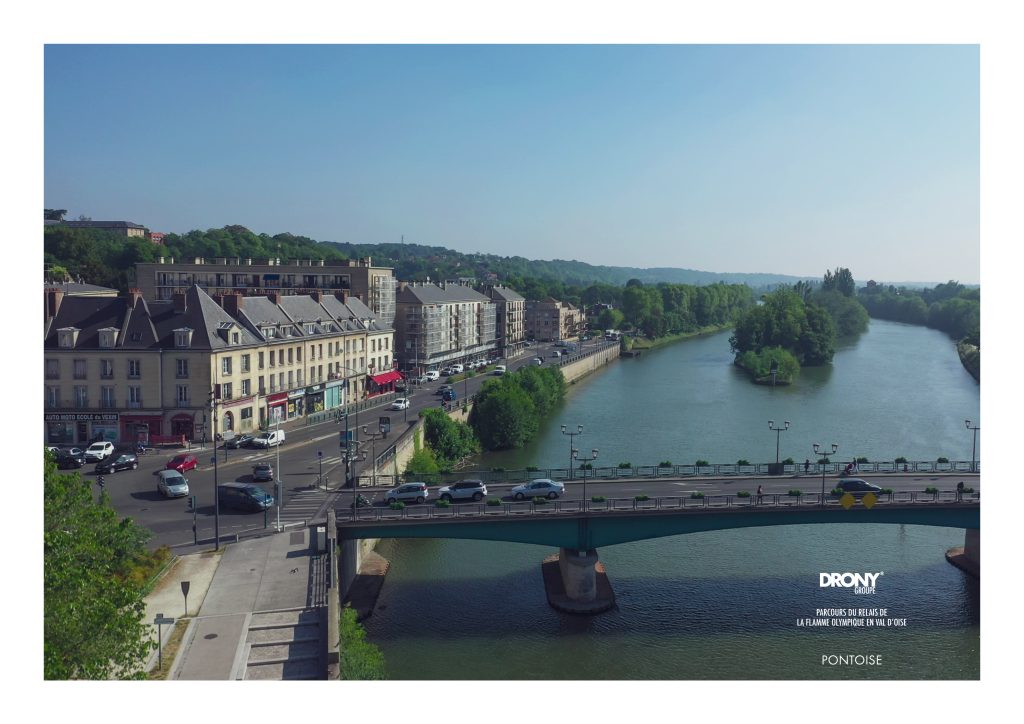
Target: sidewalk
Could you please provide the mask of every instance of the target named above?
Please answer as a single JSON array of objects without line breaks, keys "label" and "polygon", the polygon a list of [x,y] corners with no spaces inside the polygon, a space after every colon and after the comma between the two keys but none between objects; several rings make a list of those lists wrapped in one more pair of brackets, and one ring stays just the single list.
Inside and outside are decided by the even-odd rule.
[{"label": "sidewalk", "polygon": [[[311,559],[315,551],[311,550],[308,530],[304,528],[247,539],[228,545],[222,544],[219,554],[212,551],[182,555],[146,599],[147,619],[150,623],[158,612],[176,619],[183,617],[185,599],[181,591],[181,581],[190,580],[188,600],[189,622],[169,678],[196,680],[230,680],[244,677],[249,626],[253,613],[319,606],[322,593],[313,583]],[[165,644],[172,627],[164,625]],[[155,667],[158,652],[154,652],[149,666]]]}]

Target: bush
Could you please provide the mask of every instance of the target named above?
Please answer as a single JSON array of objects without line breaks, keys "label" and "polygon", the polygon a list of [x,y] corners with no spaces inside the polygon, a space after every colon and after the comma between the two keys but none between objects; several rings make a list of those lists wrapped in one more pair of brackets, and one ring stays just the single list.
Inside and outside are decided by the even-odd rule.
[{"label": "bush", "polygon": [[972,493],[972,495],[975,491],[976,490],[972,487],[964,487],[961,492],[964,493]]},{"label": "bush", "polygon": [[895,491],[891,488],[882,488],[881,493],[881,494],[885,494],[892,495]]},{"label": "bush", "polygon": [[489,498],[487,502],[487,506],[499,506],[502,504],[502,500],[499,498]]},{"label": "bush", "polygon": [[926,493],[935,494],[939,493],[937,487],[931,486],[927,487],[926,487],[924,491]]},{"label": "bush", "polygon": [[580,463],[579,465],[579,469],[589,470],[593,469],[593,464],[588,462],[584,463]]},{"label": "bush", "polygon": [[939,463],[949,463],[949,459],[945,457],[938,457],[936,462]]},{"label": "bush", "polygon": [[792,497],[798,497],[802,496],[802,491],[797,489],[790,489],[787,494]]},{"label": "bush", "polygon": [[591,502],[597,503],[601,503],[606,502],[607,499],[606,496],[600,495],[596,495],[591,497]]},{"label": "bush", "polygon": [[749,460],[743,459],[739,459],[736,464],[739,466],[749,466],[750,464]]},{"label": "bush", "polygon": [[528,466],[524,469],[528,472],[535,472],[539,471],[539,468],[535,466]]},{"label": "bush", "polygon": [[700,491],[694,491],[690,493],[690,498],[694,499],[698,499],[706,497],[704,493]]},{"label": "bush", "polygon": [[435,500],[435,507],[440,508],[446,508],[451,506],[451,503],[447,500]]},{"label": "bush", "polygon": [[699,459],[695,462],[695,466],[700,467],[707,467],[709,466],[709,462],[703,459]]},{"label": "bush", "polygon": [[382,680],[387,678],[385,660],[379,647],[365,640],[365,630],[358,622],[355,610],[348,605],[342,610],[339,633],[341,640],[341,651],[340,666],[341,678],[348,680]]},{"label": "bush", "polygon": [[751,495],[750,491],[742,490],[736,493],[736,496],[740,498],[749,498]]},{"label": "bush", "polygon": [[830,494],[835,496],[839,496],[843,495],[845,491],[844,492],[842,488],[838,487],[831,489]]},{"label": "bush", "polygon": [[634,497],[634,501],[639,502],[647,501],[650,499],[648,495],[640,494],[642,495],[637,495]]},{"label": "bush", "polygon": [[533,500],[534,505],[545,505],[549,502],[547,498],[536,496]]},{"label": "bush", "polygon": [[908,463],[908,461],[906,457],[901,456],[896,458],[894,462],[897,464],[904,464]]},{"label": "bush", "polygon": [[671,461],[661,461],[658,467],[663,468],[669,468],[673,465]]},{"label": "bush", "polygon": [[796,463],[792,457],[788,457],[781,462],[785,465],[792,465]]},{"label": "bush", "polygon": [[501,473],[505,472],[505,468],[503,467],[493,467],[492,466],[491,471],[497,473]]},{"label": "bush", "polygon": [[617,465],[619,469],[628,469],[632,468],[632,464],[629,462],[621,462]]},{"label": "bush", "polygon": [[865,463],[869,463],[869,461],[867,457],[860,456],[862,457],[856,457],[856,462],[859,464]]},{"label": "bush", "polygon": [[407,505],[402,501],[396,501],[389,504],[389,508],[392,510],[403,510]]}]

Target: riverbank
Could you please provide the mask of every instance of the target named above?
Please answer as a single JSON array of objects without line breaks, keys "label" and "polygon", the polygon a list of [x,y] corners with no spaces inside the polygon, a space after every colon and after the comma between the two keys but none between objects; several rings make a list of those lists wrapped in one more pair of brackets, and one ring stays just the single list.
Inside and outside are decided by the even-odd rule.
[{"label": "riverbank", "polygon": [[731,329],[734,325],[731,323],[726,325],[705,327],[695,331],[663,336],[654,339],[644,338],[632,338],[632,343],[629,350],[635,352],[649,350],[664,346],[679,341],[716,333]]},{"label": "riverbank", "polygon": [[957,343],[957,351],[962,364],[971,376],[980,383],[980,349],[976,346],[963,342]]}]

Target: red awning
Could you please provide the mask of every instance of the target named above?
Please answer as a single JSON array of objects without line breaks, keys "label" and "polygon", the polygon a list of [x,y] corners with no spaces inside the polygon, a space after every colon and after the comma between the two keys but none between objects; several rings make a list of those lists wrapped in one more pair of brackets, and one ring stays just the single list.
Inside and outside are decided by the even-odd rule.
[{"label": "red awning", "polygon": [[394,370],[375,376],[371,376],[371,379],[378,385],[383,385],[402,379],[402,376],[400,372]]}]

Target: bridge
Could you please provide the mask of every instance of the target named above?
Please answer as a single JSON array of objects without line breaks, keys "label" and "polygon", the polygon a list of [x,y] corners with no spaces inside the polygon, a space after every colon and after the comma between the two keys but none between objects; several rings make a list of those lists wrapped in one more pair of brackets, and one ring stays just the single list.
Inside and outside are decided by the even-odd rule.
[{"label": "bridge", "polygon": [[965,529],[965,555],[977,565],[980,557],[980,493],[906,491],[884,494],[867,501],[827,494],[824,499],[815,494],[794,497],[782,494],[765,495],[760,502],[751,497],[720,495],[698,498],[673,496],[606,499],[600,502],[576,500],[493,504],[479,503],[393,508],[362,508],[337,511],[337,536],[342,541],[369,538],[453,538],[531,543],[560,548],[559,563],[566,597],[582,606],[595,599],[597,588],[597,548],[640,540],[709,531],[763,526],[848,523],[925,525]]}]

